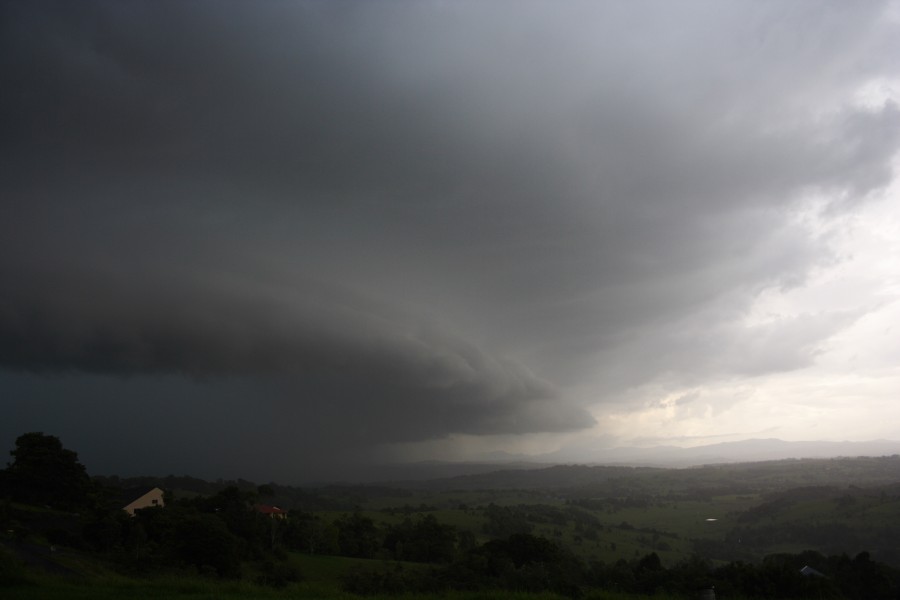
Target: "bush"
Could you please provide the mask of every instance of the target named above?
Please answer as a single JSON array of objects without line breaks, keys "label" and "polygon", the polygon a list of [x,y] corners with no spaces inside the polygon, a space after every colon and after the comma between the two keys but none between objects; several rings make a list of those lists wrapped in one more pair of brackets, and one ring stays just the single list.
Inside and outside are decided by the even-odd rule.
[{"label": "bush", "polygon": [[3,550],[0,550],[0,587],[8,587],[30,583],[30,581],[26,575],[24,564],[11,554]]},{"label": "bush", "polygon": [[302,581],[302,574],[300,568],[285,561],[279,561],[277,562],[269,560],[264,562],[261,569],[262,573],[255,579],[257,584],[270,586],[276,588],[285,588],[288,584]]},{"label": "bush", "polygon": [[360,568],[351,570],[342,579],[342,589],[347,592],[359,595],[366,595],[399,594],[409,591],[413,591],[409,581],[404,572],[402,566],[398,565],[392,570],[377,571]]}]

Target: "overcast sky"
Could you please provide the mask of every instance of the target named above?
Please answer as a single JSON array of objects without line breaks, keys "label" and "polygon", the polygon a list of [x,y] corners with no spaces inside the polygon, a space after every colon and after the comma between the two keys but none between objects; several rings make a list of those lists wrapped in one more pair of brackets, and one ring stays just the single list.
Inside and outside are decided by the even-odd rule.
[{"label": "overcast sky", "polygon": [[0,3],[0,443],[11,450],[17,434],[37,430],[59,436],[94,473],[169,473],[291,482],[335,476],[371,460],[477,459],[504,453],[598,458],[598,449],[621,445],[693,445],[755,437],[809,440],[900,438],[900,2],[817,1],[597,2],[52,2],[24,1]]}]

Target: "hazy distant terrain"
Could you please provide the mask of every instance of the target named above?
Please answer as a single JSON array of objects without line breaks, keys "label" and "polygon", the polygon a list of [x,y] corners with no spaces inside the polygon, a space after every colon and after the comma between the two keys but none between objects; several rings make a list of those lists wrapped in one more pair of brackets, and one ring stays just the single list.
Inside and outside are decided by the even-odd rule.
[{"label": "hazy distant terrain", "polygon": [[645,464],[649,466],[694,466],[704,464],[774,460],[793,458],[819,458],[865,456],[882,456],[900,453],[900,442],[887,440],[877,440],[861,442],[801,441],[794,442],[771,439],[752,439],[686,448],[671,446],[659,446],[646,448],[626,447],[598,450],[593,457],[589,457],[579,462],[609,464]]},{"label": "hazy distant terrain", "polygon": [[335,471],[331,478],[304,482],[304,484],[401,482],[406,481],[419,481],[489,473],[500,470],[538,469],[561,464],[568,464],[680,468],[704,465],[791,459],[869,456],[888,456],[900,453],[900,442],[887,440],[856,442],[803,441],[792,442],[775,439],[750,439],[741,441],[685,448],[671,446],[637,447],[622,447],[596,450],[589,460],[568,460],[556,453],[540,455],[494,454],[492,460],[461,462],[426,461],[391,464],[361,465],[354,468]]},{"label": "hazy distant terrain", "polygon": [[[558,542],[586,560],[614,561],[655,552],[669,565],[696,554],[715,561],[745,560],[755,562],[772,553],[811,550],[829,554],[869,552],[880,560],[900,567],[900,554],[894,540],[900,538],[900,456],[861,457],[815,458],[720,464],[675,469],[649,466],[591,465],[517,466],[500,470],[488,470],[490,465],[469,465],[475,472],[432,479],[358,484],[337,484],[296,487],[272,484],[275,503],[327,521],[355,511],[372,520],[376,527],[389,527],[407,518],[429,514],[480,541],[524,531]],[[256,484],[247,481],[210,483],[187,477],[124,479],[120,484],[160,485],[182,495],[211,495],[231,484],[252,492]]]}]

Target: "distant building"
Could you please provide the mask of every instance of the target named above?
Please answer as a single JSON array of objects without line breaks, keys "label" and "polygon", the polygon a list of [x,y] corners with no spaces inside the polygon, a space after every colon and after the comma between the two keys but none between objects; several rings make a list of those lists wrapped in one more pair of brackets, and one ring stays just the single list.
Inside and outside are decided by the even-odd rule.
[{"label": "distant building", "polygon": [[817,570],[807,565],[800,569],[800,573],[805,576],[824,577],[826,576]]},{"label": "distant building", "polygon": [[138,488],[124,491],[122,497],[123,508],[129,515],[134,516],[136,510],[158,506],[164,506],[164,491],[156,486],[151,488]]},{"label": "distant building", "polygon": [[253,507],[259,512],[274,519],[285,519],[287,516],[287,511],[276,506],[262,504],[258,504]]}]

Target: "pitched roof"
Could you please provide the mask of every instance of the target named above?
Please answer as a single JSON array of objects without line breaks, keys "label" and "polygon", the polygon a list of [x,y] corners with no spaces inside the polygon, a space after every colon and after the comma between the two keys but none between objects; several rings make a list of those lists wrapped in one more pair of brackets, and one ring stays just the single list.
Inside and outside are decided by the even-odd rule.
[{"label": "pitched roof", "polygon": [[800,573],[805,576],[825,577],[825,575],[819,571],[807,565],[800,569]]},{"label": "pitched roof", "polygon": [[264,514],[273,515],[286,515],[287,511],[276,506],[261,504],[256,504],[254,508],[259,512]]},{"label": "pitched roof", "polygon": [[122,506],[126,506],[137,500],[152,491],[158,489],[162,490],[156,486],[144,486],[140,487],[130,488],[121,490],[119,497],[119,502]]}]

